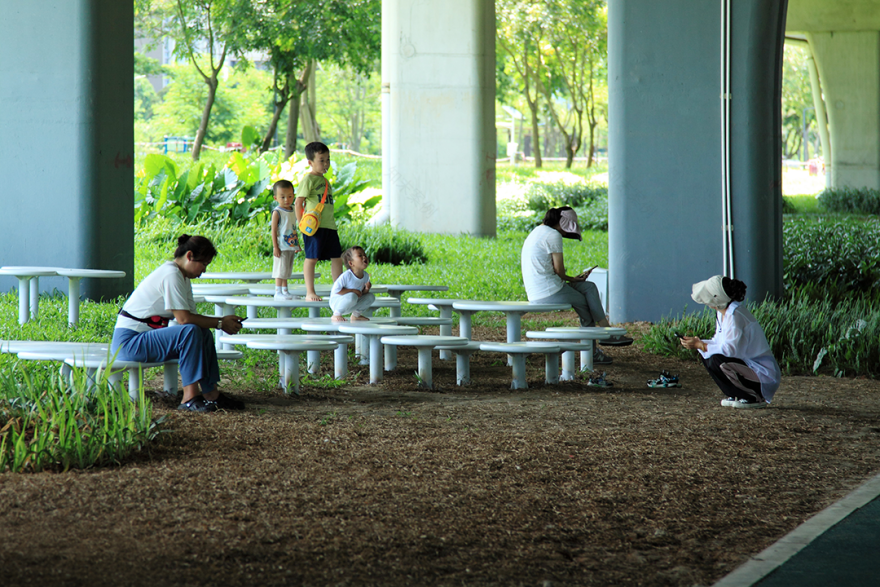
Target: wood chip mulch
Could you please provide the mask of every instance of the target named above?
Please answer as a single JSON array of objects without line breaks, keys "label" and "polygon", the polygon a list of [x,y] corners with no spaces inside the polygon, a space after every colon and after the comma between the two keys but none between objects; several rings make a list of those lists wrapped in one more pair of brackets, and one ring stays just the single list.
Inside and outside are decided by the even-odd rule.
[{"label": "wood chip mulch", "polygon": [[[398,368],[376,386],[368,386],[368,368],[353,365],[349,384],[338,388],[304,387],[300,397],[224,385],[225,392],[248,403],[246,412],[203,415],[177,413],[174,401],[154,396],[155,415],[166,415],[167,434],[120,466],[62,473],[0,474],[0,583],[4,585],[506,585],[709,585],[880,470],[880,383],[868,379],[786,377],[771,407],[757,411],[720,407],[721,394],[700,365],[647,354],[637,345],[606,349],[615,362],[604,369],[614,388],[587,387],[584,380],[546,387],[542,357],[529,358],[528,390],[510,391],[510,371],[501,355],[478,353],[472,359],[473,386],[455,386],[455,363],[434,359],[434,391],[419,390],[415,349],[401,347]],[[681,389],[649,389],[645,384],[664,368],[681,375]],[[474,339],[504,340],[503,326],[475,328]],[[256,368],[267,378],[278,377],[273,354]],[[152,384],[161,389],[161,373]]]}]

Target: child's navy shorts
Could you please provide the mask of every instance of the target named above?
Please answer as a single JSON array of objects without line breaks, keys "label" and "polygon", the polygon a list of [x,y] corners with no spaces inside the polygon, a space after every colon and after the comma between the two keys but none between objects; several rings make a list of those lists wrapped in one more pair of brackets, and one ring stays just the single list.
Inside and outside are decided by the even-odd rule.
[{"label": "child's navy shorts", "polygon": [[328,260],[341,257],[342,252],[337,230],[333,229],[329,229],[319,228],[313,237],[302,235],[305,254],[306,259]]}]

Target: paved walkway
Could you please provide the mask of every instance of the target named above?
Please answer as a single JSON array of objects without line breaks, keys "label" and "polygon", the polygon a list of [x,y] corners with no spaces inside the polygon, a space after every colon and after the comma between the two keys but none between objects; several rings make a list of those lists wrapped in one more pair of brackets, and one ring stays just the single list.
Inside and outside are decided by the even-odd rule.
[{"label": "paved walkway", "polygon": [[880,585],[880,476],[879,474],[845,497],[816,515],[716,583],[713,587],[813,587],[839,585],[847,587]]}]

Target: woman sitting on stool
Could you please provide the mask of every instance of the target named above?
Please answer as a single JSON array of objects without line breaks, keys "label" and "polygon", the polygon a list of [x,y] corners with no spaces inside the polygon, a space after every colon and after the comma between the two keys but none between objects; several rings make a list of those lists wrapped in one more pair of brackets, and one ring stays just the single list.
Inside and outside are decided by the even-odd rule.
[{"label": "woman sitting on stool", "polygon": [[[220,329],[229,334],[237,334],[241,328],[241,319],[234,315],[215,317],[197,314],[191,286],[191,279],[199,277],[217,253],[211,241],[205,237],[184,235],[179,238],[174,259],[163,264],[141,282],[120,310],[115,327],[111,348],[121,360],[145,362],[162,362],[177,358],[183,386],[183,399],[178,409],[187,411],[210,412],[220,409],[244,409],[243,402],[224,396],[216,387],[220,379],[217,356],[211,328]],[[172,318],[178,322],[176,326],[168,327]]]},{"label": "woman sitting on stool", "polygon": [[[531,232],[524,242],[521,253],[521,268],[523,280],[529,302],[542,303],[563,303],[570,304],[579,317],[580,327],[609,327],[601,302],[597,286],[587,280],[590,270],[575,276],[567,275],[563,255],[563,238],[582,240],[576,213],[571,207],[564,206],[559,208],[552,208],[546,212],[542,223]],[[619,335],[599,342],[611,346],[625,346],[633,343],[631,338]],[[612,359],[594,347],[594,364],[610,364]]]},{"label": "woman sitting on stool", "polygon": [[682,337],[681,343],[685,348],[698,350],[704,365],[727,399],[721,401],[722,406],[740,408],[763,408],[770,402],[780,384],[781,374],[778,364],[772,354],[764,332],[760,325],[742,302],[745,298],[746,286],[743,282],[718,275],[692,286],[692,300],[717,310],[716,333],[711,340],[702,340],[696,337]]}]

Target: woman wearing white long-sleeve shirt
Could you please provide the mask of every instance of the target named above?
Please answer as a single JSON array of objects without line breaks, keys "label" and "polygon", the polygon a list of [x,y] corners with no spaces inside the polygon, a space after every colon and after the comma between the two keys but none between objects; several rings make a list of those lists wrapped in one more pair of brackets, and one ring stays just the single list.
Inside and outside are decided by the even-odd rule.
[{"label": "woman wearing white long-sleeve shirt", "polygon": [[696,337],[683,337],[681,341],[682,347],[699,350],[704,366],[727,398],[721,401],[722,406],[740,408],[763,408],[770,402],[779,386],[781,378],[780,368],[772,354],[763,329],[745,305],[740,304],[745,299],[746,286],[743,282],[718,275],[692,286],[692,300],[707,305],[717,311],[716,332],[711,340],[702,340]]}]

